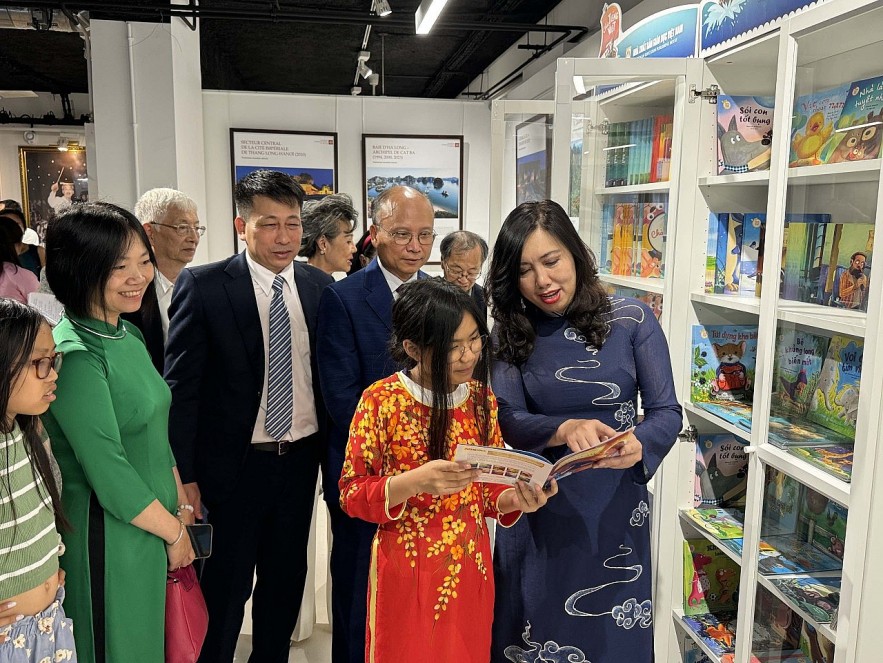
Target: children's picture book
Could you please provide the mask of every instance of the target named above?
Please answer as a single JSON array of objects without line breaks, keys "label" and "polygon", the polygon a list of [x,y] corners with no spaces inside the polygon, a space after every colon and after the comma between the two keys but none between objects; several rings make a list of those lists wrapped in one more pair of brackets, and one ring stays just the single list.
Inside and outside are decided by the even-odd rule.
[{"label": "children's picture book", "polygon": [[850,86],[844,84],[837,87],[798,96],[794,106],[791,133],[789,166],[794,167],[827,164],[834,148],[829,144],[834,137],[845,103]]},{"label": "children's picture book", "polygon": [[743,173],[761,170],[768,170],[770,166],[774,107],[774,97],[756,96],[739,96],[719,95],[717,105],[718,161],[718,174]]},{"label": "children's picture book", "polygon": [[[743,538],[739,538],[727,539],[719,541],[722,545],[730,550],[740,557],[743,555],[744,542]],[[768,554],[775,554],[776,550],[763,540],[760,540],[759,545],[759,554],[761,557]]]},{"label": "children's picture book", "polygon": [[710,213],[709,215],[708,230],[706,248],[706,265],[705,288],[705,293],[714,293],[715,289],[718,231],[719,221],[718,214]]},{"label": "children's picture book", "polygon": [[812,624],[804,622],[802,628],[800,640],[800,646],[801,652],[807,656],[807,660],[811,663],[833,663],[835,654],[835,646],[824,635],[818,632]]},{"label": "children's picture book", "polygon": [[724,420],[737,426],[745,431],[746,435],[751,433],[751,428],[752,406],[750,402],[735,401],[727,402],[698,402],[694,403],[697,407],[706,411]]},{"label": "children's picture book", "polygon": [[743,215],[743,223],[742,252],[740,261],[739,294],[745,296],[754,297],[756,293],[758,273],[760,266],[760,256],[761,246],[764,240],[765,228],[765,214],[751,213]]},{"label": "children's picture book", "polygon": [[836,557],[842,560],[844,552],[848,513],[846,508],[812,489],[807,487],[802,501],[800,514],[801,524],[804,529],[806,538],[819,548],[825,550]]},{"label": "children's picture book", "polygon": [[628,203],[616,203],[614,207],[614,240],[613,240],[611,273],[616,275],[633,276],[635,212],[635,205]]},{"label": "children's picture book", "polygon": [[845,446],[833,445],[831,446],[801,447],[788,447],[789,452],[845,482],[850,482],[853,462],[853,446]]},{"label": "children's picture book", "polygon": [[800,655],[799,648],[800,629],[803,621],[796,612],[784,603],[764,586],[760,585],[757,589],[752,637],[752,650],[764,661],[790,661],[795,653]]},{"label": "children's picture book", "polygon": [[695,525],[712,535],[715,539],[723,540],[743,537],[744,512],[735,508],[694,508],[683,512]]},{"label": "children's picture book", "polygon": [[809,408],[810,401],[818,383],[821,370],[828,346],[828,338],[790,327],[779,327],[776,336],[773,377],[772,402],[776,415],[805,415]]},{"label": "children's picture book", "polygon": [[684,642],[683,663],[713,663],[699,646],[694,642],[688,638]]},{"label": "children's picture book", "polygon": [[801,504],[801,495],[802,486],[797,480],[771,466],[766,466],[766,487],[764,495],[764,504],[761,528],[761,536],[765,537],[796,533],[798,528],[798,521]]},{"label": "children's picture book", "polygon": [[764,538],[774,551],[764,555],[759,559],[758,569],[762,575],[775,575],[821,573],[836,575],[830,572],[842,570],[842,561],[807,542],[803,541],[796,535],[784,535]]},{"label": "children's picture book", "polygon": [[715,292],[719,294],[738,295],[740,289],[741,261],[743,234],[744,214],[738,213],[719,213],[718,218],[718,236],[716,266],[722,271],[719,279],[721,286],[720,292],[715,287]]},{"label": "children's picture book", "polygon": [[881,140],[883,133],[883,75],[873,78],[856,81],[850,84],[835,134],[841,134],[842,136],[830,156],[829,163],[877,159],[880,155]]},{"label": "children's picture book", "polygon": [[777,408],[773,408],[769,418],[768,441],[774,446],[784,449],[792,447],[829,446],[833,444],[844,446],[852,443],[853,439],[842,435],[804,418],[797,418],[794,414],[780,413]]},{"label": "children's picture book", "polygon": [[863,357],[863,340],[845,336],[837,335],[831,338],[815,389],[810,400],[807,418],[854,440],[858,409],[861,373]]},{"label": "children's picture book", "polygon": [[615,204],[608,203],[603,205],[599,238],[600,239],[597,259],[599,272],[603,274],[610,274],[612,269],[612,256],[614,233],[614,222]]},{"label": "children's picture book", "polygon": [[640,246],[640,254],[638,264],[640,268],[639,276],[646,278],[662,278],[664,274],[665,246],[666,236],[666,205],[661,202],[643,203],[642,230]]},{"label": "children's picture book", "polygon": [[830,223],[830,215],[803,215],[799,218],[785,218],[788,225],[788,245],[783,262],[782,298],[826,306],[862,311],[866,310],[870,283],[874,229],[873,224],[859,223]]},{"label": "children's picture book", "polygon": [[696,476],[694,496],[694,507],[711,506],[735,506],[744,505],[747,482],[748,455],[744,452],[745,440],[738,438],[731,434],[699,434],[696,445]]},{"label": "children's picture book", "polygon": [[805,613],[818,623],[830,623],[838,608],[840,596],[841,578],[835,577],[796,576],[792,577],[771,577],[770,582],[801,611]]},{"label": "children's picture book", "polygon": [[735,611],[738,606],[738,595],[740,575],[740,566],[715,545],[705,539],[689,539],[684,542],[684,574],[683,578],[684,602],[683,608],[686,616],[711,612],[716,613],[723,611]]},{"label": "children's picture book", "polygon": [[559,480],[570,475],[592,468],[598,461],[618,455],[634,428],[629,428],[606,440],[597,446],[581,451],[568,454],[553,464],[540,455],[521,450],[473,445],[457,445],[453,461],[467,463],[472,467],[483,471],[476,481],[512,485],[519,481],[546,487],[552,479]]},{"label": "children's picture book", "polygon": [[705,402],[729,403],[734,402],[751,403],[753,392],[758,331],[757,326],[721,325],[696,325],[692,327],[691,399],[694,403]]},{"label": "children's picture book", "polygon": [[719,656],[728,653],[735,652],[736,613],[722,613],[716,614],[706,613],[682,617],[684,624],[691,630],[699,636],[712,652]]}]

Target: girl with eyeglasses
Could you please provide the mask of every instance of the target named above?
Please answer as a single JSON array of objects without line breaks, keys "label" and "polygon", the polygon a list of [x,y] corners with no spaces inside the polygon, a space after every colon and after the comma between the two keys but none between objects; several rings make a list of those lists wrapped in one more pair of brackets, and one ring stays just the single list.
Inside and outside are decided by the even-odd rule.
[{"label": "girl with eyeglasses", "polygon": [[393,306],[391,352],[397,363],[408,368],[373,384],[364,393],[353,418],[340,485],[342,508],[351,516],[379,524],[373,543],[369,578],[366,661],[432,660],[486,662],[489,658],[494,591],[489,538],[484,517],[494,517],[504,527],[512,526],[522,513],[536,512],[557,489],[554,483],[546,493],[520,481],[516,487],[474,483],[479,472],[452,460],[458,444],[503,445],[497,422],[497,404],[488,382],[487,327],[473,300],[459,288],[436,277],[405,284]]},{"label": "girl with eyeglasses", "polygon": [[0,369],[4,378],[0,384],[0,404],[5,412],[0,433],[0,544],[0,596],[9,597],[0,607],[0,663],[77,661],[71,620],[67,618],[62,607],[64,596],[64,573],[59,566],[59,557],[63,552],[59,531],[68,527],[60,505],[60,488],[54,474],[49,453],[41,438],[39,418],[55,398],[56,381],[63,354],[55,352],[55,345],[50,327],[36,310],[10,299],[0,299]]}]

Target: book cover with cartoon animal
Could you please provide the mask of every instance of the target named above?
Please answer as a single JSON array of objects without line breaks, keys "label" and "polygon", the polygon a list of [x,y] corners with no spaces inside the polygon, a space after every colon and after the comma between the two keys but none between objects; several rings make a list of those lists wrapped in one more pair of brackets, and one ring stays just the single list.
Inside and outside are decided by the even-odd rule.
[{"label": "book cover with cartoon animal", "polygon": [[611,273],[615,275],[633,276],[634,215],[634,205],[629,203],[616,203],[614,207],[614,221],[613,226],[614,236],[612,252],[612,264]]},{"label": "book cover with cartoon animal", "polygon": [[757,326],[727,325],[696,325],[692,328],[691,397],[692,402],[713,401],[724,403],[739,401],[747,403],[752,402],[757,348],[758,330]]},{"label": "book cover with cartoon animal", "polygon": [[774,413],[778,416],[794,414],[805,415],[809,408],[812,397],[817,385],[828,345],[828,338],[790,327],[778,327],[776,337],[773,374],[772,403]]},{"label": "book cover with cartoon animal", "polygon": [[881,139],[883,136],[883,75],[850,83],[835,133],[843,135],[830,155],[829,163],[836,163],[874,159],[880,156]]},{"label": "book cover with cartoon animal", "polygon": [[761,575],[777,575],[819,573],[826,573],[830,575],[842,569],[842,561],[794,535],[785,535],[764,538],[774,551],[759,558],[758,566]]},{"label": "book cover with cartoon animal", "polygon": [[752,297],[756,296],[756,291],[760,261],[760,253],[765,231],[765,213],[746,213],[743,218],[743,229],[741,249],[741,258],[739,282],[739,295]]},{"label": "book cover with cartoon animal", "polygon": [[715,545],[705,539],[685,539],[683,551],[683,607],[685,615],[695,615],[705,613],[737,610],[740,575],[740,566]]},{"label": "book cover with cartoon animal", "polygon": [[863,355],[863,340],[847,336],[835,335],[830,341],[815,390],[813,391],[807,418],[854,440],[857,416]]},{"label": "book cover with cartoon animal", "polygon": [[649,202],[643,204],[642,229],[640,248],[639,275],[645,278],[662,278],[664,274],[665,247],[666,237],[666,204],[661,202]]},{"label": "book cover with cartoon animal", "polygon": [[835,134],[850,86],[844,84],[834,88],[818,91],[797,97],[793,108],[790,147],[789,166],[794,167],[817,165],[827,163],[834,148],[839,141],[839,134]]},{"label": "book cover with cartoon animal", "polygon": [[816,546],[825,550],[839,559],[843,559],[848,516],[848,509],[821,494],[807,487],[802,501],[800,514],[801,526],[805,532],[807,539],[813,542]]},{"label": "book cover with cartoon animal", "polygon": [[722,507],[743,506],[746,496],[748,456],[743,449],[747,442],[729,433],[721,434],[699,434],[696,444],[696,484],[694,493],[694,507]]},{"label": "book cover with cartoon animal", "polygon": [[853,462],[853,456],[854,446],[827,445],[829,446],[801,447],[791,447],[787,450],[796,456],[845,482],[850,482]]},{"label": "book cover with cartoon animal", "polygon": [[833,444],[844,446],[851,444],[852,439],[806,419],[802,417],[798,418],[793,412],[780,414],[775,407],[771,411],[768,424],[768,442],[777,447],[783,449],[794,447],[829,446]]},{"label": "book cover with cartoon animal", "polygon": [[693,523],[710,534],[716,539],[723,540],[743,537],[744,512],[737,508],[694,508],[683,512]]},{"label": "book cover with cartoon animal", "polygon": [[722,279],[722,294],[731,295],[738,295],[740,290],[741,262],[743,236],[744,214],[738,213],[721,213],[719,217],[720,223],[719,232],[723,232],[718,241],[718,255],[717,264],[721,266],[723,274]]},{"label": "book cover with cartoon animal", "polygon": [[706,613],[682,617],[683,623],[692,631],[697,634],[711,651],[718,656],[735,651],[736,613],[721,613],[715,614]]},{"label": "book cover with cartoon animal", "polygon": [[770,466],[766,466],[764,502],[761,526],[761,537],[778,536],[797,533],[802,492],[802,486],[797,480],[782,472],[776,470]]},{"label": "book cover with cartoon animal", "polygon": [[818,623],[830,623],[838,608],[840,596],[841,578],[837,577],[821,577],[804,576],[800,577],[779,578],[775,577],[770,579],[771,583],[800,610],[807,614]]},{"label": "book cover with cartoon animal", "polygon": [[758,96],[739,96],[719,95],[717,105],[718,161],[718,174],[743,173],[769,169],[770,165],[774,108],[774,97]]}]

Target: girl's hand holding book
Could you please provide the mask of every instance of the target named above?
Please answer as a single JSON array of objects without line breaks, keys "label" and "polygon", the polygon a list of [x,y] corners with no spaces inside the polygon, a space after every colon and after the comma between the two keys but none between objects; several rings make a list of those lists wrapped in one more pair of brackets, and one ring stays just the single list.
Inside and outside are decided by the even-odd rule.
[{"label": "girl's hand holding book", "polygon": [[467,487],[479,477],[480,471],[473,469],[467,464],[444,460],[434,460],[404,473],[396,478],[397,482],[407,481],[408,491],[409,496],[425,493],[435,496],[443,496],[458,493]]},{"label": "girl's hand holding book", "polygon": [[499,512],[503,514],[518,511],[525,513],[535,512],[547,503],[548,498],[554,496],[558,491],[558,486],[556,481],[552,479],[548,488],[544,490],[535,485],[520,481],[516,482],[514,487],[503,492],[500,496],[498,503]]}]

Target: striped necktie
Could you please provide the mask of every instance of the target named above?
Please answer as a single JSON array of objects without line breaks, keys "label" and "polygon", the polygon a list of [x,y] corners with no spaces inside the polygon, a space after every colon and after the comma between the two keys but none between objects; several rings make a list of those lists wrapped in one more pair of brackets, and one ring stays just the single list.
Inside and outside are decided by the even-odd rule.
[{"label": "striped necktie", "polygon": [[269,326],[268,395],[267,401],[266,429],[274,441],[281,440],[291,428],[293,410],[292,355],[291,333],[289,315],[283,296],[284,278],[277,274],[272,285],[272,297],[270,305]]}]

